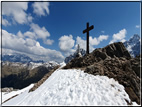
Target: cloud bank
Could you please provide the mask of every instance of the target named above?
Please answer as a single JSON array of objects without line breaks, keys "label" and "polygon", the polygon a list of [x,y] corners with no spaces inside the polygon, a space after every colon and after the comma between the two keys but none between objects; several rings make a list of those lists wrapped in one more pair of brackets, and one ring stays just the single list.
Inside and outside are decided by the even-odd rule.
[{"label": "cloud bank", "polygon": [[[85,50],[86,50],[86,40],[83,39],[79,36],[76,37],[76,40],[74,40],[72,35],[67,36],[69,35],[67,35],[63,35],[65,36],[61,36],[59,39],[59,47],[61,51],[66,55],[64,56],[67,56],[71,54],[76,51],[78,44],[81,46],[79,47]],[[89,44],[90,52],[92,52],[95,48],[94,47],[95,45],[99,45],[100,43],[101,42],[108,39],[108,35],[100,35],[98,38],[94,37],[94,39],[91,35],[89,38]]]},{"label": "cloud bank", "polygon": [[[25,24],[32,21],[32,19],[33,19],[31,15],[26,13],[25,11],[28,9],[28,2],[2,2],[2,15],[4,15],[10,17],[13,22],[13,23],[24,24]],[[3,21],[3,23],[1,24],[5,25],[7,24]]]},{"label": "cloud bank", "polygon": [[37,41],[33,39],[29,38],[21,38],[19,35],[22,35],[20,31],[17,34],[17,35],[15,35],[6,31],[7,30],[2,30],[2,48],[4,49],[8,49],[21,52],[33,55],[37,57],[39,57],[39,59],[44,57],[44,60],[48,61],[52,60],[56,61],[57,59],[59,62],[63,61],[64,57],[61,53],[61,52],[54,50],[48,49],[41,46],[40,47],[40,43]]}]

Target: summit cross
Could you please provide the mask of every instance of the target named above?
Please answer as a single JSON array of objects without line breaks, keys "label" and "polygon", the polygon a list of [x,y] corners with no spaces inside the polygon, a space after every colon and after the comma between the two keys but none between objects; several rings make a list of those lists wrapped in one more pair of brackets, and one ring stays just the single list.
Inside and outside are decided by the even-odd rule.
[{"label": "summit cross", "polygon": [[89,54],[89,31],[93,29],[95,27],[93,25],[89,27],[89,23],[87,23],[87,27],[84,31],[83,29],[83,34],[87,32],[87,36],[86,49],[86,54]]}]

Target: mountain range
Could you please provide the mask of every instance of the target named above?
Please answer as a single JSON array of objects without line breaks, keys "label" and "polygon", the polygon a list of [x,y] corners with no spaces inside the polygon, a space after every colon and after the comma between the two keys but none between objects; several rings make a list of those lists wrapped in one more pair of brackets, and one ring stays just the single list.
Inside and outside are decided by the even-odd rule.
[{"label": "mountain range", "polygon": [[140,55],[140,36],[138,34],[134,34],[134,36],[133,36],[127,41],[126,41],[123,43],[124,45],[127,49],[131,55],[132,57],[136,57],[136,56]]},{"label": "mountain range", "polygon": [[31,83],[35,83],[37,82],[45,76],[43,75],[49,74],[47,73],[51,73],[49,72],[60,65],[59,64],[55,62],[52,61],[44,63],[35,63],[33,62],[27,63],[13,62],[3,61],[1,62],[2,67],[1,80],[1,86],[2,88],[7,87],[13,87],[15,89],[20,89],[25,87],[31,84]]},{"label": "mountain range", "polygon": [[42,63],[45,61],[41,60],[38,60],[36,61],[31,58],[28,56],[24,54],[20,54],[16,53],[18,54],[8,55],[2,55],[2,61],[16,62],[27,63],[31,62],[38,63]]}]

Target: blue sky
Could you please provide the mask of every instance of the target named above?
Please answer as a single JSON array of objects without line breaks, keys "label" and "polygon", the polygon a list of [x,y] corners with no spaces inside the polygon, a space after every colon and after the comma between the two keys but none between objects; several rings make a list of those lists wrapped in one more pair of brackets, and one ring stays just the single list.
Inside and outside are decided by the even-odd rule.
[{"label": "blue sky", "polygon": [[140,2],[2,2],[2,42],[3,54],[12,54],[20,52],[26,54],[35,59],[41,59],[46,61],[53,60],[61,62],[67,56],[74,52],[78,43],[82,49],[83,48],[86,49],[86,34],[81,33],[86,28],[86,24],[88,21],[90,25],[94,25],[94,29],[90,31],[90,52],[97,48],[101,48],[111,43],[121,41],[123,42],[128,39],[135,34],[140,34]]}]

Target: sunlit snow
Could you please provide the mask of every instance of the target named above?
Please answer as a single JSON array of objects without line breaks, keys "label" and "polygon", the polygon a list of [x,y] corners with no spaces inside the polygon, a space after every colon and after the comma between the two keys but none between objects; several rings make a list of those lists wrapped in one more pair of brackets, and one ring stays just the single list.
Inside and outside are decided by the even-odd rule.
[{"label": "sunlit snow", "polygon": [[22,93],[30,89],[35,85],[33,84],[32,84],[27,87],[20,90],[9,92],[2,92],[2,102],[3,102],[14,96]]},{"label": "sunlit snow", "polygon": [[130,99],[128,95],[125,91],[123,86],[113,79],[109,79],[108,77],[104,76],[94,76],[90,74],[84,73],[85,72],[80,70],[74,69],[70,69],[66,70],[58,69],[37,89],[35,91],[28,93],[28,90],[27,90],[10,100],[4,103],[3,105],[127,105],[126,99],[130,103]]}]

